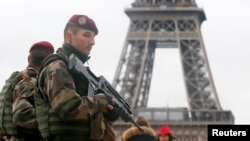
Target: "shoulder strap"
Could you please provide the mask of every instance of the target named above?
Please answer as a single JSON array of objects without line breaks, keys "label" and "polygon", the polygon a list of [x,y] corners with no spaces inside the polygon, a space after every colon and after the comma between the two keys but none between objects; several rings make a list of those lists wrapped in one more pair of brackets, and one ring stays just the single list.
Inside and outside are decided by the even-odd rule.
[{"label": "shoulder strap", "polygon": [[67,61],[61,56],[57,54],[51,54],[47,56],[43,61],[40,67],[40,71],[45,67],[52,62],[56,60],[63,60],[65,62]]}]

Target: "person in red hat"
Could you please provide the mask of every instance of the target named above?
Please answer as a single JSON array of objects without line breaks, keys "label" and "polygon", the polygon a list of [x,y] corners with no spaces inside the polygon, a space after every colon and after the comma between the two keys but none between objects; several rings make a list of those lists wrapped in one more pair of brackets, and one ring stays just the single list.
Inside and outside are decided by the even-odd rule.
[{"label": "person in red hat", "polygon": [[[0,106],[0,112],[2,107],[5,109],[3,115],[4,118],[0,118],[0,124],[1,122],[0,128],[3,131],[1,128],[2,126],[5,130],[4,137],[5,140],[13,140],[32,141],[36,140],[37,141],[41,141],[43,140],[39,132],[36,118],[35,111],[34,97],[36,86],[36,77],[39,72],[40,66],[45,57],[49,55],[54,53],[54,47],[50,42],[46,41],[40,41],[31,45],[29,50],[28,61],[28,66],[24,70],[20,71],[13,72],[12,74],[6,82],[6,84],[1,91],[1,95],[5,100],[3,101],[5,106],[3,107]],[[8,82],[12,82],[9,90]],[[8,113],[9,110],[13,113]]]},{"label": "person in red hat", "polygon": [[174,139],[174,138],[172,134],[172,132],[169,126],[165,125],[161,126],[158,132],[158,140],[161,141],[173,141]]},{"label": "person in red hat", "polygon": [[115,103],[113,98],[105,95],[102,92],[94,90],[93,85],[89,80],[79,74],[80,72],[69,67],[70,56],[73,55],[79,59],[76,63],[81,65],[86,63],[90,58],[90,54],[92,49],[95,44],[95,38],[98,33],[98,29],[93,19],[86,15],[78,14],[74,14],[68,21],[64,29],[64,42],[62,46],[58,48],[54,57],[58,57],[53,59],[52,57],[45,60],[46,64],[44,68],[41,68],[41,72],[38,77],[39,80],[38,85],[39,94],[34,96],[37,109],[36,111],[38,119],[39,130],[44,138],[51,141],[88,141],[92,140],[113,141],[115,140],[114,133],[109,130],[113,122],[118,119],[120,115],[118,107],[114,105]]}]

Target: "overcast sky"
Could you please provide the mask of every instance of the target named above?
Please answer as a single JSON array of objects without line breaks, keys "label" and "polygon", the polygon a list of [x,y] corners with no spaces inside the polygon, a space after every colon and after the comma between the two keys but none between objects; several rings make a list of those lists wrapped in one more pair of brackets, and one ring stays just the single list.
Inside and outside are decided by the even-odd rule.
[{"label": "overcast sky", "polygon": [[[63,41],[63,30],[66,23],[73,14],[85,14],[94,19],[99,29],[99,33],[96,37],[96,43],[91,53],[90,66],[97,75],[102,75],[112,82],[116,69],[128,29],[129,19],[124,12],[124,9],[129,6],[134,0],[73,0],[44,0],[40,1],[32,0],[0,0],[0,15],[1,19],[0,28],[1,37],[0,58],[0,88],[12,71],[24,69],[27,65],[27,57],[29,48],[32,43],[43,40],[49,41],[57,48],[61,46]],[[202,33],[209,63],[217,92],[222,108],[226,110],[232,110],[235,117],[235,124],[250,124],[250,113],[248,109],[250,106],[250,45],[249,41],[250,37],[250,20],[249,16],[250,10],[250,0],[196,0],[197,4],[204,9],[207,19],[202,25]],[[187,101],[180,62],[180,57],[177,49],[156,49],[156,55],[149,104],[150,107],[187,107]]]}]

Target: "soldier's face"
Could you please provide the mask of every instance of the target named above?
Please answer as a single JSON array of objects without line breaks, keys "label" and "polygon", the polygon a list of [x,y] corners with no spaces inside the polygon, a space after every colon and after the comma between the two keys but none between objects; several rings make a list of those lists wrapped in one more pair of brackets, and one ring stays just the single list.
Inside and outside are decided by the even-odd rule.
[{"label": "soldier's face", "polygon": [[91,51],[93,46],[95,43],[95,33],[92,31],[86,29],[80,28],[79,28],[78,32],[75,34],[74,35],[71,31],[71,34],[69,38],[69,40],[70,44],[83,54],[88,55],[89,55]]}]

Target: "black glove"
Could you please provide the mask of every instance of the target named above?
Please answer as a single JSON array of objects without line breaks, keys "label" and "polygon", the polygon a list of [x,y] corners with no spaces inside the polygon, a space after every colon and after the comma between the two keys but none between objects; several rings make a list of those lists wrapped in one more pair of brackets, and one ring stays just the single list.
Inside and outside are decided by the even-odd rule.
[{"label": "black glove", "polygon": [[112,110],[108,110],[105,114],[104,112],[104,115],[108,121],[114,121],[118,119],[120,115],[120,113],[118,107],[114,107]]}]

